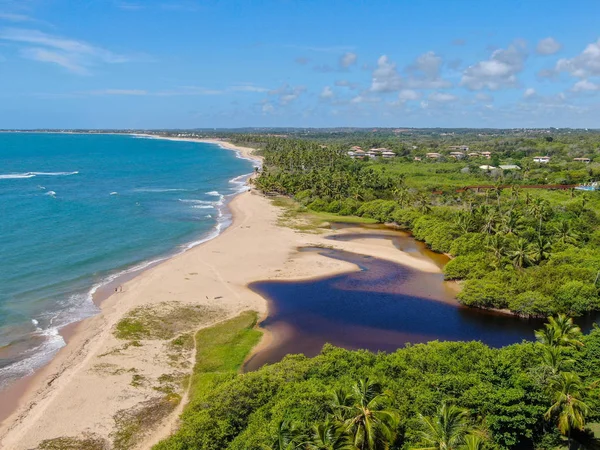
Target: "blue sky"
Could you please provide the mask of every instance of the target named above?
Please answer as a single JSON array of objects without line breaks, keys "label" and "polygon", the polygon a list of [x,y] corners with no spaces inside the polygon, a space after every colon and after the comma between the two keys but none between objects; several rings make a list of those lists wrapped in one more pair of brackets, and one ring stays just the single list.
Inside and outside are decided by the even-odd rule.
[{"label": "blue sky", "polygon": [[236,0],[0,0],[0,128],[161,128],[279,126],[316,127],[342,126],[431,127],[600,127],[600,1],[519,0],[488,1],[454,0],[390,1],[368,0]]}]

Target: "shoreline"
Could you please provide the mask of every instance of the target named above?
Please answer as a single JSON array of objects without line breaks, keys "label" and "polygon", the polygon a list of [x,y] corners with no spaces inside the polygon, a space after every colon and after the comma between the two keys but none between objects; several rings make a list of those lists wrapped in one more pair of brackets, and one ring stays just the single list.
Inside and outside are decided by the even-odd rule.
[{"label": "shoreline", "polygon": [[[43,378],[54,369],[55,361],[65,352],[67,347],[81,344],[79,337],[82,333],[82,327],[97,316],[102,314],[101,305],[114,294],[115,288],[132,280],[146,271],[196,247],[204,243],[217,238],[227,229],[231,222],[221,230],[222,223],[217,222],[213,230],[195,240],[177,247],[171,252],[137,264],[109,275],[103,280],[90,287],[89,294],[94,305],[100,308],[99,313],[67,324],[59,329],[58,334],[65,340],[65,345],[56,352],[49,361],[29,374],[10,382],[8,386],[1,390],[3,401],[0,408],[0,450],[2,447],[2,432],[6,422],[16,413],[21,405],[30,395],[32,390],[36,390],[42,382]],[[262,163],[262,157],[253,154],[253,148],[237,146],[228,142],[209,139],[205,140],[197,139],[180,139],[147,135],[152,138],[168,140],[197,142],[217,145],[222,149],[234,151],[237,157],[251,161],[259,167]],[[246,173],[238,176],[229,181],[248,187],[248,181],[255,173]],[[221,209],[229,212],[229,203],[245,190],[240,190],[231,194],[225,195],[225,201]],[[131,133],[109,133],[126,136],[135,136]],[[94,133],[76,133],[80,134],[96,134]]]},{"label": "shoreline", "polygon": [[[280,211],[266,198],[252,190],[234,196],[228,205],[232,214],[232,223],[217,237],[145,269],[123,284],[123,292],[111,295],[100,303],[101,313],[79,322],[68,330],[67,345],[61,349],[50,363],[22,383],[13,411],[0,425],[0,448],[23,449],[35,447],[41,440],[90,432],[108,438],[113,430],[113,416],[126,405],[134,406],[153,393],[152,388],[138,389],[131,386],[131,375],[99,375],[92,370],[99,365],[100,358],[119,344],[112,332],[116,323],[135,307],[149,307],[172,301],[219,309],[219,316],[196,328],[201,328],[249,309],[257,311],[263,317],[267,312],[267,301],[246,287],[250,282],[266,279],[309,279],[357,270],[353,264],[328,259],[314,253],[297,252],[298,246],[327,245],[411,265],[417,269],[438,272],[440,268],[396,250],[391,243],[362,240],[335,243],[324,239],[322,235],[305,234],[277,225]],[[153,342],[143,343],[143,352],[131,348],[122,355],[111,356],[111,364],[134,368],[149,379],[158,377],[167,367],[164,362],[148,364],[146,352],[155,350]],[[161,434],[149,436],[144,442],[155,442],[169,433],[172,429],[159,426]],[[209,141],[242,152],[230,143]],[[174,424],[177,418],[169,414],[163,422]],[[265,334],[258,348],[268,344],[270,337]],[[245,149],[241,156],[252,157],[251,149]],[[93,406],[102,404],[102,412]]]},{"label": "shoreline", "polygon": [[[215,224],[209,231],[195,237],[187,243],[179,244],[167,252],[136,263],[127,267],[110,269],[102,279],[89,286],[85,293],[96,308],[113,293],[116,288],[149,269],[194,247],[219,236],[231,223],[228,205],[233,198],[247,189],[249,179],[254,176],[255,172],[249,172],[232,178],[229,182],[236,186],[233,193],[223,195],[223,202],[219,209],[219,216]],[[228,142],[212,139],[181,139],[129,133],[102,133],[111,135],[148,137],[158,139],[180,141],[186,141],[216,145],[222,149],[236,152],[236,157],[247,160],[258,166],[262,165],[262,157],[252,154],[253,148],[237,146]],[[49,360],[37,367],[30,373],[8,382],[7,386],[0,387],[0,392],[6,397],[7,391],[10,398],[14,397],[10,391],[13,385],[24,379],[31,379],[50,362],[67,343],[75,332],[79,324],[91,316],[87,316],[68,323],[57,329],[57,333],[64,341],[64,345],[56,350]],[[6,407],[0,407],[0,426],[6,417]],[[50,134],[84,134],[95,135],[98,133],[77,133],[53,132]],[[222,216],[229,216],[226,220],[222,220]]]}]

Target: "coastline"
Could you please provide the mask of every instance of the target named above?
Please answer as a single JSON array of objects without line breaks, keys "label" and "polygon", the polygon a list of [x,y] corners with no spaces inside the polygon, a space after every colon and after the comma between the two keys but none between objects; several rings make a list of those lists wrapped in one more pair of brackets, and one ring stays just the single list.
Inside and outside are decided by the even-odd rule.
[{"label": "coastline", "polygon": [[[9,417],[0,424],[0,447],[13,449],[32,448],[44,439],[93,433],[107,438],[114,430],[114,416],[125,406],[134,407],[154,392],[151,386],[141,388],[131,386],[131,374],[108,375],[95,370],[106,353],[112,351],[122,343],[113,336],[114,326],[134,308],[155,306],[167,302],[181,302],[219,310],[217,315],[197,328],[206,327],[251,308],[264,316],[267,312],[267,301],[246,287],[253,281],[268,279],[301,279],[328,276],[357,269],[355,265],[326,258],[314,253],[297,251],[298,246],[325,245],[387,259],[427,271],[440,271],[435,265],[400,252],[388,242],[369,239],[335,243],[324,239],[321,235],[305,234],[277,225],[280,210],[255,191],[249,191],[235,196],[229,204],[233,219],[231,225],[217,237],[145,269],[123,284],[123,292],[111,295],[100,303],[100,314],[80,322],[68,331],[67,344],[50,363],[20,386],[18,405]],[[169,367],[164,361],[149,361],[147,353],[160,354],[160,346],[144,342],[141,351],[132,348],[110,357],[110,364],[136,370],[150,380],[159,376]],[[168,434],[176,422],[178,409],[172,412],[145,442],[145,448]],[[243,157],[256,160],[250,149],[237,147],[227,142],[192,140],[213,143],[238,152]],[[269,337],[265,336],[259,346],[267,345]]]}]

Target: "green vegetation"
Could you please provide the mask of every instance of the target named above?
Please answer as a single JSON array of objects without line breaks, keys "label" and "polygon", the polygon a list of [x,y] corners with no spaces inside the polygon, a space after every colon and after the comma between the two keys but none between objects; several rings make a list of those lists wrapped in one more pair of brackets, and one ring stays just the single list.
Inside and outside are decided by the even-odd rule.
[{"label": "green vegetation", "polygon": [[102,438],[91,434],[87,434],[80,438],[62,437],[42,441],[36,450],[79,450],[83,449],[88,450],[108,450],[109,447],[107,442]]},{"label": "green vegetation", "polygon": [[158,424],[169,414],[174,410],[181,400],[180,396],[176,394],[167,394],[166,396],[151,399],[137,405],[133,408],[120,411],[114,416],[116,431],[112,434],[113,444],[113,450],[127,450],[133,448],[145,434],[152,430],[153,427]]},{"label": "green vegetation", "polygon": [[183,424],[178,433],[154,447],[159,450],[224,449],[238,450],[325,449],[377,450],[384,449],[510,449],[598,448],[599,443],[586,424],[600,419],[600,327],[585,336],[565,315],[554,318],[536,334],[538,341],[512,345],[501,349],[492,349],[479,342],[434,342],[409,346],[389,354],[345,350],[326,345],[321,355],[310,359],[300,355],[290,355],[280,362],[250,373],[238,374],[237,370],[245,354],[257,338],[252,329],[255,317],[247,316],[211,329],[197,339],[206,344],[204,352],[200,351],[193,382],[192,399],[182,418]]},{"label": "green vegetation", "polygon": [[311,210],[288,197],[279,196],[272,199],[272,204],[283,209],[283,211],[278,220],[278,224],[299,231],[306,233],[318,233],[329,226],[329,222],[338,222],[353,223],[370,224],[377,223],[376,220],[364,217],[350,216],[343,216],[336,214]]},{"label": "green vegetation", "polygon": [[199,324],[207,322],[217,317],[220,313],[219,309],[214,309],[199,305],[190,305],[177,302],[165,302],[150,306],[137,307],[117,323],[114,333],[117,338],[127,340],[154,339],[160,339],[164,340],[173,338],[182,331],[186,331],[195,327]]},{"label": "green vegetation", "polygon": [[[206,408],[208,402],[212,400],[214,392],[237,379],[239,370],[250,351],[258,342],[262,333],[255,329],[258,314],[254,312],[245,312],[235,318],[212,327],[200,330],[196,335],[196,363],[194,367],[189,394],[190,400],[181,418],[182,422],[180,430],[173,436],[154,447],[159,450],[191,448],[203,441],[206,448],[220,449],[218,442],[235,431],[235,425],[228,423],[228,418],[221,419],[211,416]],[[240,392],[240,398],[232,397],[228,399],[230,408],[243,407],[244,400]],[[235,404],[239,400],[239,405]]]},{"label": "green vegetation", "polygon": [[[447,253],[455,257],[445,268],[446,279],[464,280],[459,299],[465,305],[474,307],[508,309],[522,316],[539,317],[562,313],[572,316],[583,315],[600,310],[600,301],[597,284],[600,272],[600,193],[583,193],[575,191],[548,191],[524,188],[531,184],[588,182],[600,177],[600,165],[569,162],[572,155],[589,155],[597,135],[583,136],[579,144],[572,143],[573,136],[561,135],[561,139],[508,139],[501,141],[495,138],[477,139],[477,150],[494,149],[496,163],[520,163],[524,170],[492,171],[479,169],[479,164],[490,164],[488,160],[448,161],[412,161],[410,157],[417,151],[393,149],[401,156],[392,160],[353,160],[347,156],[348,145],[330,141],[325,147],[320,142],[264,137],[264,169],[254,183],[262,191],[291,197],[300,205],[282,217],[282,222],[293,222],[294,216],[307,209],[326,215],[328,221],[336,216],[354,216],[383,223],[393,222],[411,231],[416,238],[425,242],[435,251]],[[550,153],[556,161],[550,164],[534,164],[528,154]],[[487,185],[493,187],[481,191],[456,189],[470,185]],[[309,224],[298,229],[314,229],[315,223]]]}]

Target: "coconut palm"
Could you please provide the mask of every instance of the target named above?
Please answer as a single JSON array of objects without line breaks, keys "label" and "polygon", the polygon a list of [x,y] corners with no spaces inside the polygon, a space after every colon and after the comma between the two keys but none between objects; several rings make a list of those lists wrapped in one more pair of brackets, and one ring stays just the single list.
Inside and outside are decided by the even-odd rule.
[{"label": "coconut palm", "polygon": [[505,234],[509,235],[513,235],[517,233],[523,227],[522,223],[523,219],[520,213],[512,209],[503,215],[501,229]]},{"label": "coconut palm", "polygon": [[496,230],[496,224],[498,220],[498,216],[495,211],[491,211],[484,217],[483,224],[481,230],[482,233],[490,234],[494,234]]},{"label": "coconut palm", "polygon": [[419,193],[416,197],[415,202],[418,209],[422,214],[426,214],[430,212],[431,211],[430,200],[428,196],[424,193]]},{"label": "coconut palm", "polygon": [[585,429],[585,418],[589,411],[589,407],[581,400],[581,394],[584,388],[577,374],[570,372],[562,372],[558,377],[551,379],[549,388],[551,393],[553,403],[545,414],[546,420],[555,420],[559,430],[563,435],[567,436],[569,450],[571,447],[571,433],[572,429],[581,430]]},{"label": "coconut palm", "polygon": [[448,405],[444,402],[433,417],[425,417],[421,415],[419,417],[423,428],[420,432],[421,440],[427,444],[425,447],[417,447],[421,450],[453,450],[461,448],[465,443],[465,438],[471,428],[468,419],[468,412],[453,405]]},{"label": "coconut palm", "polygon": [[495,265],[498,270],[501,266],[503,257],[506,255],[506,246],[505,239],[500,235],[493,235],[488,240],[487,249],[492,252],[495,260]]},{"label": "coconut palm", "polygon": [[529,243],[524,239],[519,239],[516,244],[514,250],[510,251],[508,255],[512,261],[515,268],[520,269],[524,268],[528,266],[532,263],[531,251]]},{"label": "coconut palm", "polygon": [[532,250],[533,258],[538,264],[546,260],[550,257],[551,244],[546,238],[540,235],[534,244],[533,243]]},{"label": "coconut palm", "polygon": [[564,244],[576,244],[579,238],[578,234],[574,232],[569,221],[567,220],[563,220],[555,227],[554,234],[557,242]]},{"label": "coconut palm", "polygon": [[340,424],[328,420],[328,421],[314,425],[311,430],[306,446],[307,450],[352,450],[355,448],[353,444],[350,436],[343,428]]},{"label": "coconut palm", "polygon": [[291,424],[287,419],[283,419],[278,422],[274,437],[271,445],[267,447],[267,450],[293,450],[299,447],[298,446],[295,441],[298,434],[293,424]]},{"label": "coconut palm", "polygon": [[472,216],[472,215],[465,212],[460,212],[457,216],[455,224],[458,230],[463,234],[467,233],[474,230],[475,225],[475,221]]},{"label": "coconut palm", "polygon": [[545,345],[543,347],[542,359],[545,367],[547,367],[554,376],[565,370],[568,366],[574,362],[574,360],[565,357],[563,348]]},{"label": "coconut palm", "polygon": [[[354,446],[360,450],[387,449],[394,440],[395,436],[395,431],[399,421],[397,413],[391,409],[387,409],[388,396],[382,392],[381,385],[367,378],[360,380],[353,385],[350,395],[343,398],[341,410],[337,415],[345,418],[343,423],[346,431],[351,434]],[[332,406],[336,407],[335,400]]]},{"label": "coconut palm", "polygon": [[464,440],[465,442],[461,449],[466,450],[482,450],[485,440],[480,434],[472,433],[465,436]]},{"label": "coconut palm", "polygon": [[572,347],[577,348],[584,345],[581,339],[582,333],[580,327],[573,323],[573,319],[563,314],[558,314],[557,317],[550,317],[544,327],[544,328],[535,332],[536,339],[542,344],[553,347]]}]

